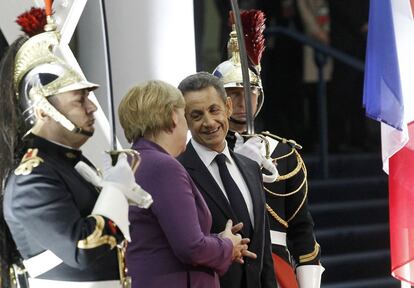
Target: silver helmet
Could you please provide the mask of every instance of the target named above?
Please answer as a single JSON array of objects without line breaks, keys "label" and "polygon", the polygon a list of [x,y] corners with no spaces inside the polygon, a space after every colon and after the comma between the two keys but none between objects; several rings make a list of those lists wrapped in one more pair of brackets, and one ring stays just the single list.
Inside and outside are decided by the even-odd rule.
[{"label": "silver helmet", "polygon": [[59,33],[55,31],[50,31],[39,34],[28,39],[19,50],[16,55],[15,65],[13,79],[14,88],[19,103],[22,110],[26,126],[28,130],[33,126],[36,120],[34,113],[34,108],[40,108],[48,114],[53,119],[61,124],[62,126],[71,131],[92,136],[75,125],[56,109],[47,99],[50,96],[65,92],[83,89],[94,90],[99,86],[88,81],[54,53],[54,48],[59,45]]},{"label": "silver helmet", "polygon": [[[230,34],[230,38],[228,42],[228,54],[232,56],[227,60],[219,64],[215,69],[212,74],[221,79],[223,82],[225,88],[232,88],[243,87],[243,80],[240,57],[239,48],[235,27],[233,24],[233,28]],[[254,116],[257,116],[260,111],[264,101],[264,95],[261,78],[260,77],[260,65],[248,68],[248,70],[250,83],[251,87],[257,88],[259,92],[258,102],[256,112]]]}]

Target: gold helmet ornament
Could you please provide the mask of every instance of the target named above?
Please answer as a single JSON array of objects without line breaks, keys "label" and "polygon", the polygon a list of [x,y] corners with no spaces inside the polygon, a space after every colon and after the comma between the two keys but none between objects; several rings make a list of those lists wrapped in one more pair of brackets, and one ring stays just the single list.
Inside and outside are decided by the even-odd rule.
[{"label": "gold helmet ornament", "polygon": [[[259,90],[259,97],[256,112],[254,116],[257,116],[264,102],[264,95],[260,73],[261,69],[260,64],[261,57],[264,50],[265,49],[263,32],[265,28],[265,17],[263,12],[259,10],[247,10],[240,13],[242,23],[247,55],[248,55],[249,67],[249,79],[251,87]],[[243,81],[240,57],[239,48],[235,26],[234,18],[232,12],[230,12],[229,22],[231,23],[232,29],[228,43],[228,49],[229,59],[219,64],[212,73],[214,75],[222,80],[225,88],[232,88],[243,87]]]},{"label": "gold helmet ornament", "polygon": [[[56,55],[56,49],[59,45],[60,33],[54,30],[56,26],[51,15],[46,15],[52,11],[49,7],[44,14],[47,20],[43,30],[48,30],[48,32],[43,32],[27,39],[17,52],[15,56],[15,62],[13,74],[13,87],[24,118],[25,125],[28,131],[35,124],[36,120],[34,109],[39,108],[46,112],[50,117],[67,129],[73,132],[91,136],[91,133],[83,130],[75,125],[55,108],[48,100],[48,97],[61,93],[82,89],[86,89],[90,91],[96,89],[99,85],[89,82],[63,60]],[[29,26],[31,31],[33,24],[27,25],[28,19],[34,19],[27,15],[35,11],[39,18],[44,16],[37,8],[32,8],[32,10],[19,16],[17,21],[19,24],[23,23],[22,30],[27,32]],[[42,19],[36,22],[43,24]]]}]

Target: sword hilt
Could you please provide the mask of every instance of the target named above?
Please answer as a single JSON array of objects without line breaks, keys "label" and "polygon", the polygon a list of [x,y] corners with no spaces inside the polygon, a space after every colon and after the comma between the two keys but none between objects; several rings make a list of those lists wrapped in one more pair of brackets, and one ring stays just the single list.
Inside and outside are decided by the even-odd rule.
[{"label": "sword hilt", "polygon": [[135,173],[139,165],[141,160],[139,152],[133,149],[122,149],[120,150],[114,150],[108,151],[106,152],[110,155],[112,162],[112,166],[115,166],[118,160],[119,155],[123,153],[127,154],[126,155],[131,157],[131,162],[130,164],[132,172]]}]

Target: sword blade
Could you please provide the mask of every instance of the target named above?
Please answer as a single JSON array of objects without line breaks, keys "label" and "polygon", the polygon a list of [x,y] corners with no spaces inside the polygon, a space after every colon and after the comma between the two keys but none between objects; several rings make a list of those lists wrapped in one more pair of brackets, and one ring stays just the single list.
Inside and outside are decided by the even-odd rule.
[{"label": "sword blade", "polygon": [[110,49],[108,37],[107,19],[105,5],[105,1],[101,0],[100,3],[101,14],[102,32],[104,47],[105,66],[106,72],[106,79],[108,114],[109,122],[111,133],[111,146],[113,151],[116,151],[117,149],[116,128],[115,121],[114,100],[113,95],[112,74],[110,53]]},{"label": "sword blade", "polygon": [[241,21],[240,12],[237,0],[230,0],[234,16],[237,35],[242,73],[245,98],[246,113],[247,133],[252,136],[255,132],[254,127],[254,121],[252,105],[251,96],[251,91],[249,75],[248,67],[248,63],[244,37],[242,24]]}]

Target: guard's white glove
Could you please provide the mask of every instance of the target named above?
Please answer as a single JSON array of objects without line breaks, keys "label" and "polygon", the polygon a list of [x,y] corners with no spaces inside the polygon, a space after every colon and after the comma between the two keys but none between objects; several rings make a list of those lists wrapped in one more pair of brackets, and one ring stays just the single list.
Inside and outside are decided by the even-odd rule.
[{"label": "guard's white glove", "polygon": [[126,156],[121,154],[115,166],[110,166],[110,159],[108,165],[105,169],[103,178],[97,174],[95,170],[82,161],[78,162],[75,168],[80,175],[86,180],[95,186],[102,188],[93,210],[91,214],[104,216],[112,220],[118,227],[127,241],[130,241],[128,214],[128,202],[133,203],[143,208],[148,208],[152,203],[152,197],[137,184],[135,183],[135,179],[132,171],[126,159]]},{"label": "guard's white glove", "polygon": [[153,202],[151,195],[139,186],[135,181],[134,175],[126,159],[125,155],[121,154],[115,166],[107,166],[105,169],[103,178],[96,173],[97,172],[87,164],[81,161],[76,164],[75,168],[82,177],[93,185],[102,188],[106,185],[118,186],[118,189],[121,189],[123,193],[128,200],[129,204],[136,205],[141,208],[148,208]]},{"label": "guard's white glove", "polygon": [[244,156],[258,163],[259,166],[262,167],[262,162],[266,159],[264,155],[263,155],[261,151],[265,144],[264,145],[263,139],[257,136],[252,136],[254,137],[250,137],[247,141],[243,143],[239,141],[236,141],[234,149],[234,153],[235,152]]},{"label": "guard's white glove", "polygon": [[263,180],[263,182],[268,183],[272,183],[276,181],[279,176],[279,174],[276,166],[277,164],[272,162],[274,160],[265,158],[263,162],[262,161],[263,168],[264,168],[272,174],[262,174]]},{"label": "guard's white glove", "polygon": [[321,282],[321,276],[325,269],[320,265],[302,265],[296,268],[296,276],[298,281],[299,287],[300,288],[320,288]]},{"label": "guard's white glove", "polygon": [[121,190],[125,196],[128,200],[131,205],[136,205],[141,208],[148,208],[153,203],[152,196],[144,190],[136,183],[134,175],[127,160],[126,154],[120,154],[116,165],[112,167],[109,157],[105,158],[104,165],[103,180],[103,184],[100,186],[109,185],[116,185],[120,184],[126,188]]},{"label": "guard's white glove", "polygon": [[130,189],[117,179],[112,178],[113,174],[123,173],[127,174],[132,172],[129,166],[124,165],[123,161],[120,161],[108,171],[110,176],[105,179],[110,181],[105,181],[97,174],[95,170],[85,163],[81,161],[74,167],[82,177],[97,187],[102,187],[97,200],[93,209],[90,215],[100,215],[110,219],[115,223],[127,241],[131,241],[129,229],[128,211],[129,207],[127,198],[122,191]]},{"label": "guard's white glove", "polygon": [[271,183],[276,181],[279,176],[279,174],[275,164],[272,161],[272,159],[268,159],[263,155],[262,151],[265,151],[265,144],[263,139],[257,136],[254,136],[249,138],[246,142],[243,143],[237,140],[235,144],[234,152],[238,153],[258,163],[259,166],[264,168],[270,172],[271,175],[263,174],[263,182],[267,183]]},{"label": "guard's white glove", "polygon": [[111,160],[108,156],[103,160],[104,166],[103,178],[97,174],[95,170],[82,161],[78,162],[75,168],[83,178],[95,186],[102,188],[109,185],[120,189],[131,205],[136,205],[141,208],[148,208],[153,202],[151,195],[141,188],[136,182],[132,171],[124,154],[120,154],[116,165],[111,167]]}]

